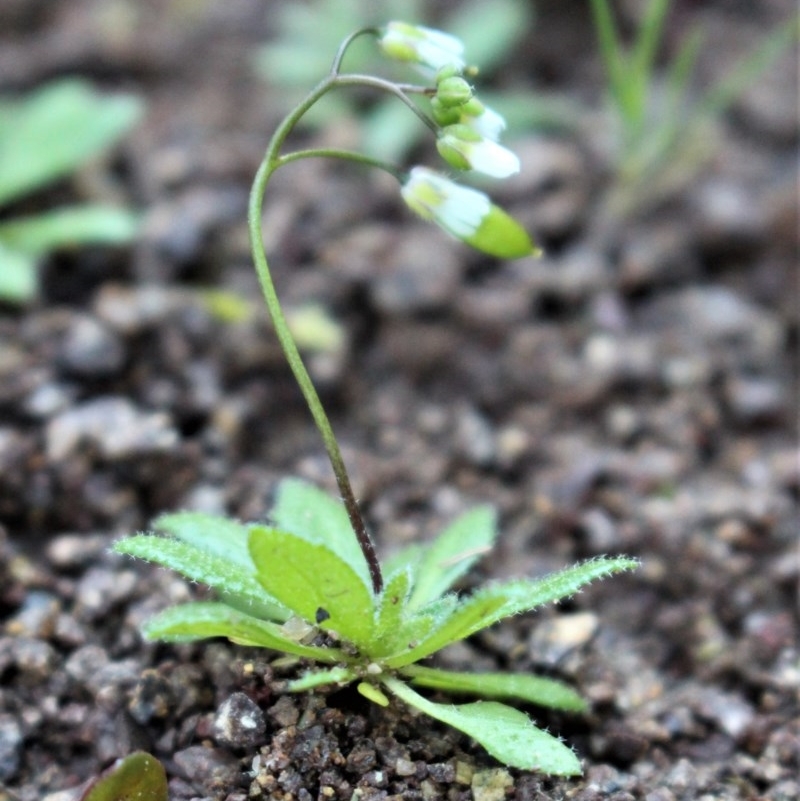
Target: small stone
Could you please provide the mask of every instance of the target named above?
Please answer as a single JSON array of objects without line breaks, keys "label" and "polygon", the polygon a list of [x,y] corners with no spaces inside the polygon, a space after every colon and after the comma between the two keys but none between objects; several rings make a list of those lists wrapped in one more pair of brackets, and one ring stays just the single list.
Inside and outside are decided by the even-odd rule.
[{"label": "small stone", "polygon": [[174,707],[175,701],[171,687],[168,681],[156,670],[148,669],[143,672],[134,688],[128,703],[128,710],[133,718],[139,723],[144,725],[155,719],[165,719]]},{"label": "small stone", "polygon": [[298,722],[300,713],[292,699],[289,696],[285,695],[280,697],[276,703],[268,709],[267,713],[271,719],[280,726],[284,728],[296,725]]},{"label": "small stone", "polygon": [[6,781],[12,778],[16,773],[20,764],[24,739],[22,729],[13,716],[3,713],[0,717],[0,780]]},{"label": "small stone", "polygon": [[500,768],[476,772],[472,778],[471,787],[474,801],[505,801],[507,788],[513,787],[514,782],[512,777],[507,770]]},{"label": "small stone", "polygon": [[178,443],[178,436],[169,416],[161,412],[149,413],[141,411],[128,399],[120,397],[101,397],[76,406],[57,415],[49,421],[46,431],[46,446],[48,457],[54,461],[64,460],[84,444],[94,446],[104,458],[114,461],[122,460],[131,456],[168,451]]},{"label": "small stone", "polygon": [[66,331],[60,345],[58,357],[58,363],[67,373],[86,378],[103,377],[116,374],[123,367],[126,357],[125,347],[119,337],[101,323],[92,317],[85,315],[75,317]]},{"label": "small stone", "polygon": [[529,643],[530,652],[539,664],[546,664],[555,665],[561,662],[567,654],[589,642],[595,634],[599,626],[599,618],[592,612],[578,612],[559,615],[537,626],[530,638]]},{"label": "small stone", "polygon": [[416,772],[416,765],[413,761],[402,758],[398,758],[395,763],[395,773],[399,776],[413,776]]},{"label": "small stone", "polygon": [[458,760],[457,759],[455,766],[455,772],[454,779],[457,784],[467,785],[471,784],[475,772],[473,764]]},{"label": "small stone", "polygon": [[253,747],[263,742],[266,729],[266,724],[263,712],[253,700],[243,693],[237,692],[228,697],[218,709],[214,719],[213,727],[215,740],[220,744],[236,748]]}]

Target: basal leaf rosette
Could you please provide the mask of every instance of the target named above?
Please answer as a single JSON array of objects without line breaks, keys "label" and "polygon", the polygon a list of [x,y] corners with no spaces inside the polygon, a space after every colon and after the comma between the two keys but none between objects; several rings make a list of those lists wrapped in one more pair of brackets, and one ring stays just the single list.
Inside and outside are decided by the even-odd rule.
[{"label": "basal leaf rosette", "polygon": [[539,254],[539,249],[533,244],[524,228],[502,209],[492,203],[486,194],[478,190],[461,185],[434,171],[418,165],[411,170],[401,188],[402,197],[408,206],[422,218],[434,222],[454,237],[485,253],[499,258],[512,259]]}]

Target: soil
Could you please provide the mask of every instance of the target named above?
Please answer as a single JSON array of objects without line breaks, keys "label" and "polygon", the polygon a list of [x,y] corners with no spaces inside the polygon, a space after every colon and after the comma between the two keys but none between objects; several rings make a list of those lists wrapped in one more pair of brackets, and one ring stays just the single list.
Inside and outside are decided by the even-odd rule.
[{"label": "soil", "polygon": [[[591,713],[576,717],[527,708],[535,719],[573,744],[586,766],[583,778],[560,780],[501,767],[470,739],[396,705],[381,710],[347,689],[286,696],[280,684],[303,667],[221,641],[180,646],[142,643],[137,627],[153,611],[204,592],[166,571],[109,554],[109,543],[170,509],[191,508],[263,520],[280,476],[298,475],[334,491],[323,450],[257,300],[244,219],[249,182],[284,107],[282,92],[254,75],[255,49],[276,36],[276,2],[175,3],[86,0],[4,0],[0,13],[0,91],[24,91],[52,77],[80,73],[104,88],[135,90],[147,100],[147,119],[113,154],[25,204],[29,210],[69,199],[127,202],[145,211],[144,233],[133,249],[84,249],[51,257],[43,267],[41,297],[29,307],[0,310],[0,799],[4,801],[75,801],[85,783],[123,754],[146,749],[166,765],[171,799],[524,799],[625,800],[754,799],[782,801],[800,797],[797,620],[799,457],[797,426],[797,52],[784,56],[716,122],[704,165],[623,217],[607,213],[613,169],[601,104],[602,78],[586,4],[540,2],[534,30],[492,78],[493,89],[519,88],[568,99],[581,113],[569,131],[523,132],[513,138],[524,169],[494,195],[540,238],[546,257],[499,265],[410,217],[391,183],[345,164],[302,161],[277,176],[267,198],[265,228],[278,289],[290,309],[321,303],[341,329],[344,345],[307,355],[380,551],[427,538],[461,511],[486,500],[498,506],[502,523],[501,542],[462,589],[488,578],[542,574],[594,555],[626,553],[642,559],[640,571],[598,584],[557,608],[516,618],[439,655],[441,665],[550,674],[570,682],[591,701]],[[793,11],[789,0],[674,2],[668,30],[668,54],[697,20],[708,30],[696,86],[708,86]],[[209,287],[235,292],[250,304],[244,320],[220,320],[198,292]],[[305,135],[305,142],[348,144],[355,125],[347,119]],[[437,154],[426,144],[415,157],[434,166]],[[454,3],[431,3],[432,23]],[[619,4],[630,28],[638,4]]]}]

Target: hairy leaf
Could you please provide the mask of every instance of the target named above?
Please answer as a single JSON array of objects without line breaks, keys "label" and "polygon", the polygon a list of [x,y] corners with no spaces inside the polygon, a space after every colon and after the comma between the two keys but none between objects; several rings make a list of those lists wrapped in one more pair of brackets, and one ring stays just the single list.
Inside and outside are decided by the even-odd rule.
[{"label": "hairy leaf", "polygon": [[296,535],[275,529],[253,525],[250,534],[249,545],[250,553],[257,570],[257,579],[268,592],[308,622],[335,632],[359,647],[367,647],[374,637],[375,619],[374,596],[364,578],[328,546],[310,542]]},{"label": "hairy leaf", "polygon": [[290,612],[268,593],[256,579],[253,566],[246,572],[238,562],[207,551],[188,543],[152,535],[137,535],[114,543],[113,550],[159,564],[180,573],[188,579],[206,584],[219,592],[228,604],[244,612],[282,621],[288,619]]},{"label": "hairy leaf", "polygon": [[431,545],[423,550],[412,594],[409,603],[410,608],[421,607],[444,594],[493,544],[496,534],[496,512],[489,505],[475,508],[461,516],[444,530]]},{"label": "hairy leaf", "polygon": [[508,766],[529,770],[536,770],[555,775],[576,775],[581,773],[580,763],[573,751],[561,741],[539,728],[523,713],[506,705],[495,702],[478,702],[462,705],[444,705],[431,702],[397,679],[387,677],[383,682],[388,689],[403,701],[430,716],[464,732],[481,744],[490,754]]},{"label": "hairy leaf", "polygon": [[276,528],[292,533],[309,541],[325,545],[337,554],[370,586],[369,570],[357,540],[343,503],[310,484],[298,479],[286,478],[279,483],[275,505],[269,514]]},{"label": "hairy leaf", "polygon": [[206,553],[236,564],[254,575],[255,569],[248,550],[249,526],[229,518],[198,512],[184,511],[161,515],[152,523],[155,529],[193,546]]},{"label": "hairy leaf", "polygon": [[393,668],[411,664],[445,647],[514,614],[530,611],[540,606],[572,595],[583,586],[598,578],[635,567],[639,564],[634,560],[621,557],[595,559],[539,579],[524,579],[495,584],[479,590],[462,602],[439,627],[413,648],[388,659],[387,664]]},{"label": "hairy leaf", "polygon": [[143,632],[148,639],[157,639],[174,642],[183,642],[214,637],[225,637],[237,644],[267,648],[328,663],[346,661],[348,657],[338,649],[309,646],[292,639],[285,634],[280,625],[249,616],[218,602],[194,602],[167,608],[148,621],[143,628]]},{"label": "hairy leaf", "polygon": [[396,634],[402,622],[404,613],[408,610],[407,603],[411,580],[411,571],[409,567],[398,571],[387,578],[383,592],[381,596],[378,617],[377,634],[380,639],[389,638]]},{"label": "hairy leaf", "polygon": [[557,680],[531,675],[496,673],[462,673],[412,665],[403,669],[402,673],[416,685],[452,692],[460,692],[492,698],[515,698],[542,706],[578,712],[587,710],[587,704],[572,688]]},{"label": "hairy leaf", "polygon": [[287,692],[297,692],[306,691],[321,686],[332,684],[341,684],[348,683],[356,679],[359,675],[353,669],[339,666],[325,670],[311,671],[305,674],[300,678],[287,682],[286,686]]}]

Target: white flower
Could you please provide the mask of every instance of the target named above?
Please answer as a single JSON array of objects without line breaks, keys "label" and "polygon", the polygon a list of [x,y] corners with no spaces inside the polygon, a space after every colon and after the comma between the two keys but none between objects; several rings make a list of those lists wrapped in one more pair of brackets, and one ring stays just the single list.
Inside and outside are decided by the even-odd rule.
[{"label": "white flower", "polygon": [[468,240],[476,233],[493,207],[487,195],[477,190],[462,186],[426,167],[416,166],[410,171],[408,179],[400,190],[407,205],[423,218],[434,222],[458,239]]},{"label": "white flower", "polygon": [[461,118],[461,122],[468,125],[479,134],[487,139],[494,141],[498,141],[500,136],[506,127],[506,121],[501,115],[492,109],[486,106],[482,106],[482,111],[477,114],[464,113]]},{"label": "white flower", "polygon": [[459,124],[447,126],[442,129],[437,140],[437,148],[441,156],[450,164],[459,169],[471,169],[496,178],[505,178],[520,171],[519,158],[511,151],[491,139],[484,137],[470,125]]},{"label": "white flower", "polygon": [[450,66],[460,71],[464,69],[465,63],[463,57],[464,45],[458,38],[434,29],[395,21],[387,24],[377,42],[386,55],[393,59],[411,63],[430,76],[434,75],[443,67]]}]

